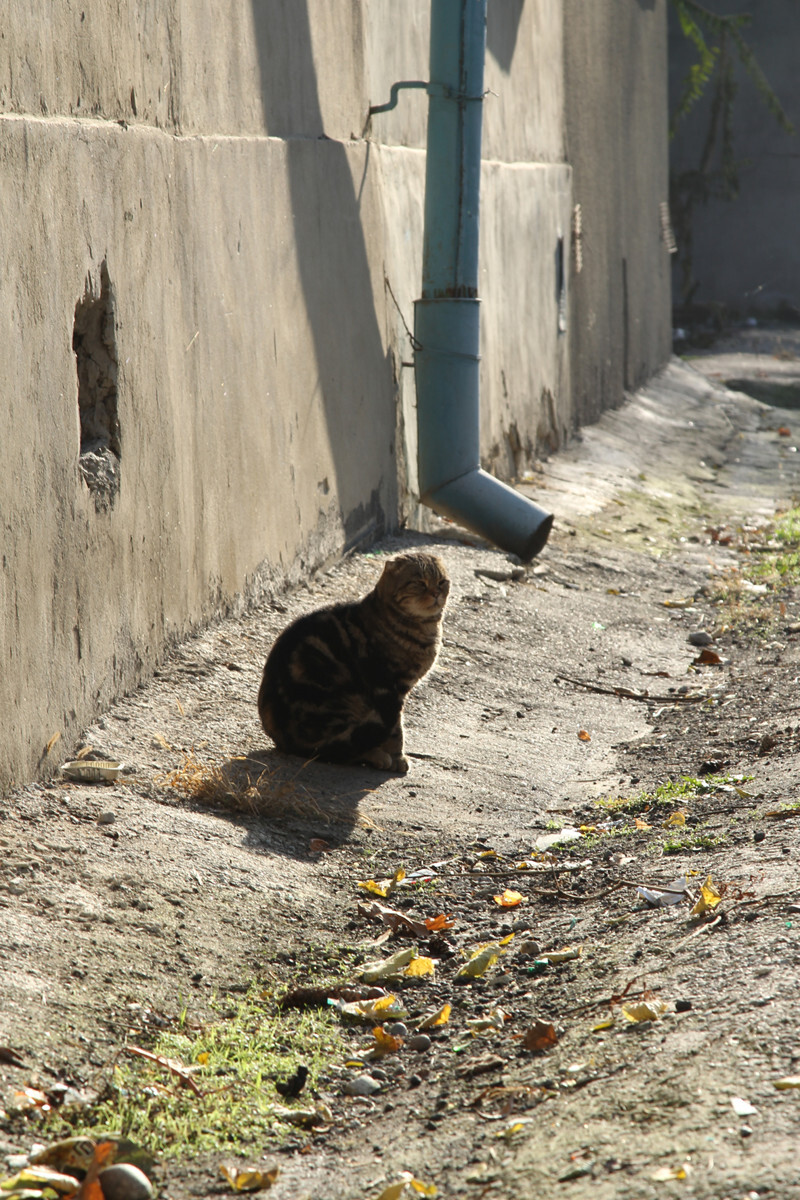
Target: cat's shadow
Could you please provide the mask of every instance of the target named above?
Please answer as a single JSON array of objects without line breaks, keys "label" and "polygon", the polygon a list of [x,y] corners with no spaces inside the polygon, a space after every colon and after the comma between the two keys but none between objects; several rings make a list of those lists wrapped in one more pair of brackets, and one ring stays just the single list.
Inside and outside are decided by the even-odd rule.
[{"label": "cat's shadow", "polygon": [[199,799],[205,807],[212,807],[219,817],[230,820],[245,830],[244,845],[258,852],[309,860],[317,857],[310,844],[315,837],[341,846],[357,825],[369,825],[359,814],[360,801],[395,776],[366,766],[342,766],[316,760],[307,760],[266,748],[243,756],[232,756],[216,769]]}]

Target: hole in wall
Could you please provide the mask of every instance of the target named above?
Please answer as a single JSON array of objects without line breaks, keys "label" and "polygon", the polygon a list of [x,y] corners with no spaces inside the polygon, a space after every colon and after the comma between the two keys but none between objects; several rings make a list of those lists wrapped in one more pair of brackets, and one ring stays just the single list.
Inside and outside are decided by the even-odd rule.
[{"label": "hole in wall", "polygon": [[113,295],[107,264],[104,259],[99,272],[99,294],[92,275],[87,276],[84,293],[75,306],[72,346],[76,357],[80,427],[80,450],[79,467],[84,481],[92,494],[98,512],[109,511],[113,506],[120,487],[120,433],[117,396],[117,357]]}]

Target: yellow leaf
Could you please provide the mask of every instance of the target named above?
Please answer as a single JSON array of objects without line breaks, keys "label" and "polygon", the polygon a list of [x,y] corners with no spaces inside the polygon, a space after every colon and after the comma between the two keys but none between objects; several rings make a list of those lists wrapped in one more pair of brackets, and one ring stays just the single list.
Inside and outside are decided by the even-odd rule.
[{"label": "yellow leaf", "polygon": [[636,817],[635,820],[635,828],[642,830],[646,830],[651,828],[651,825],[646,822],[642,818]]},{"label": "yellow leaf", "polygon": [[600,1022],[592,1027],[592,1032],[599,1032],[604,1031],[614,1026],[614,1022],[613,1017]]},{"label": "yellow leaf", "polygon": [[373,880],[362,882],[358,882],[357,886],[371,894],[377,895],[382,898],[386,898],[388,894],[388,889],[384,886],[382,886]]},{"label": "yellow leaf", "polygon": [[497,943],[500,947],[505,946],[511,942],[515,936],[513,932],[507,935],[503,938]]},{"label": "yellow leaf", "polygon": [[359,977],[363,982],[371,984],[401,973],[418,954],[417,947],[409,947],[399,951],[387,959],[370,962],[364,965],[359,973]]},{"label": "yellow leaf", "polygon": [[405,976],[420,977],[435,973],[435,964],[433,959],[428,957],[418,955],[408,965],[405,971]]},{"label": "yellow leaf", "polygon": [[501,894],[493,896],[494,901],[498,906],[507,908],[517,906],[523,901],[524,897],[517,891],[507,889]]},{"label": "yellow leaf", "polygon": [[422,1031],[446,1024],[448,1022],[452,1009],[450,1003],[446,1003],[434,1013],[426,1017],[417,1027],[419,1031]]},{"label": "yellow leaf", "polygon": [[478,853],[477,858],[480,859],[497,858],[498,856],[497,852],[492,849],[491,849]]},{"label": "yellow leaf", "polygon": [[582,952],[582,944],[575,947],[571,947],[565,948],[559,951],[544,952],[538,955],[538,959],[546,961],[552,965],[575,959],[581,956]]},{"label": "yellow leaf", "polygon": [[277,1166],[265,1171],[258,1168],[241,1168],[231,1162],[221,1162],[220,1171],[233,1190],[238,1192],[247,1191],[255,1191],[270,1188],[278,1177],[280,1170]]},{"label": "yellow leaf", "polygon": [[774,1086],[779,1090],[786,1090],[800,1088],[800,1075],[781,1078],[783,1079],[774,1081]]},{"label": "yellow leaf", "polygon": [[373,1003],[373,1010],[376,1012],[380,1012],[392,1007],[392,1005],[396,1002],[397,998],[393,993],[380,998]]},{"label": "yellow leaf", "polygon": [[462,980],[478,978],[484,974],[497,960],[501,953],[500,946],[496,943],[492,943],[475,952],[471,957],[459,970],[455,976],[455,980]]},{"label": "yellow leaf", "polygon": [[376,1026],[372,1031],[376,1041],[376,1045],[373,1052],[381,1056],[391,1053],[397,1052],[403,1045],[403,1039],[387,1033],[382,1026]]},{"label": "yellow leaf", "polygon": [[640,1023],[646,1021],[656,1020],[667,1011],[668,1005],[660,999],[653,999],[648,1001],[629,1002],[622,1005],[621,1010],[625,1019],[632,1023]]},{"label": "yellow leaf", "polygon": [[437,932],[441,930],[453,928],[455,924],[452,914],[446,914],[442,913],[434,917],[430,917],[426,918],[424,923],[427,929],[432,932]]},{"label": "yellow leaf", "polygon": [[678,810],[669,817],[665,824],[668,826],[684,826],[686,822],[686,813],[682,810]]},{"label": "yellow leaf", "polygon": [[691,911],[691,915],[701,915],[707,911],[715,908],[721,902],[722,897],[713,884],[711,875],[709,875],[700,890],[701,894]]},{"label": "yellow leaf", "polygon": [[197,1055],[196,1062],[201,1065],[206,1065],[210,1058],[209,1052],[202,1052]]}]

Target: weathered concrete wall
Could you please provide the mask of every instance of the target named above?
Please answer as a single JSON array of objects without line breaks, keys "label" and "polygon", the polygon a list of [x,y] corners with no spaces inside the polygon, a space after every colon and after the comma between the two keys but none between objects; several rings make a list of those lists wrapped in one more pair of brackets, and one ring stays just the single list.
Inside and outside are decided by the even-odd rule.
[{"label": "weathered concrete wall", "polygon": [[[724,305],[736,313],[766,313],[800,317],[800,246],[797,235],[797,198],[800,193],[800,89],[798,85],[797,49],[800,42],[800,10],[793,0],[725,0],[718,10],[727,14],[751,13],[753,21],[743,34],[798,133],[793,136],[784,131],[764,104],[751,79],[737,61],[734,68],[737,90],[734,106],[733,136],[735,156],[740,162],[740,193],[734,201],[715,199],[695,207],[691,224],[691,255],[690,282],[699,284],[691,297],[695,303]],[[706,95],[678,126],[671,147],[671,166],[674,174],[699,167],[710,122],[710,95]],[[673,108],[677,105],[686,73],[694,59],[692,50],[671,13],[669,45],[670,99]],[[681,303],[683,288],[682,270],[675,278],[675,303]],[[686,240],[676,228],[681,256],[686,250]]]},{"label": "weathered concrete wall", "polygon": [[[424,93],[405,93],[396,112],[373,118],[369,138],[362,137],[370,104],[386,100],[392,81],[427,75],[428,0],[254,0],[213,5],[207,0],[10,1],[0,70],[0,319],[9,333],[0,363],[0,409],[7,465],[0,479],[2,562],[0,602],[0,788],[49,766],[111,697],[131,688],[157,664],[166,644],[245,598],[258,598],[414,512],[414,393],[408,332],[420,283],[426,106]],[[570,226],[573,172],[565,159],[565,49],[561,0],[506,0],[489,6],[482,214],[482,448],[485,461],[503,475],[518,474],[532,454],[561,444],[575,422],[570,385]],[[642,333],[628,333],[631,361],[643,362],[650,328],[642,310]],[[115,468],[110,490],[90,489],[83,469],[95,470]],[[583,158],[582,195],[592,196],[591,162]],[[598,72],[594,103],[605,102],[607,84]],[[48,759],[43,748],[60,731],[62,739]],[[655,121],[628,132],[652,136]],[[627,254],[640,253],[628,230]]]},{"label": "weathered concrete wall", "polygon": [[580,273],[573,255],[571,350],[574,413],[579,423],[594,420],[601,411],[621,401],[624,389],[634,389],[667,360],[671,351],[669,257],[662,233],[660,205],[668,202],[666,35],[666,0],[638,0],[620,4],[613,0],[564,0],[565,74],[567,158],[573,169],[573,199],[580,208]]}]

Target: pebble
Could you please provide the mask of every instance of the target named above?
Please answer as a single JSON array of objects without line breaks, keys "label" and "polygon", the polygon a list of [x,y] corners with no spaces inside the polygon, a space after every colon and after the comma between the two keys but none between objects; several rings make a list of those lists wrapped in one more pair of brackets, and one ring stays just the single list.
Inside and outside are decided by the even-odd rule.
[{"label": "pebble", "polygon": [[753,834],[753,838],[754,842],[758,843],[764,841],[766,837],[766,832],[760,829],[756,829]]},{"label": "pebble", "polygon": [[533,958],[538,958],[541,953],[541,947],[539,943],[532,939],[525,939],[518,945],[518,955]]},{"label": "pebble", "polygon": [[410,1049],[421,1053],[429,1050],[432,1044],[431,1038],[426,1033],[418,1033],[409,1038],[407,1044]]},{"label": "pebble", "polygon": [[408,1085],[409,1089],[412,1089],[421,1086],[422,1082],[423,1082],[422,1077],[417,1074],[412,1074],[408,1079]]},{"label": "pebble", "polygon": [[345,1082],[343,1090],[347,1095],[359,1097],[369,1096],[380,1090],[381,1086],[380,1082],[369,1075],[364,1074],[356,1077]]},{"label": "pebble", "polygon": [[679,999],[675,1001],[675,1012],[685,1012],[691,1010],[692,1006],[692,1001],[687,999]]},{"label": "pebble", "polygon": [[99,825],[109,825],[115,823],[116,819],[116,813],[109,811],[99,815],[96,823]]},{"label": "pebble", "polygon": [[689,632],[688,639],[690,644],[701,647],[713,644],[714,639],[708,632],[701,630]]},{"label": "pebble", "polygon": [[146,1175],[138,1168],[131,1164],[112,1164],[100,1172],[98,1178],[105,1200],[153,1200],[154,1194],[153,1185]]},{"label": "pebble", "polygon": [[408,1028],[402,1021],[397,1021],[385,1027],[385,1032],[393,1037],[402,1038],[406,1038],[408,1035]]}]

